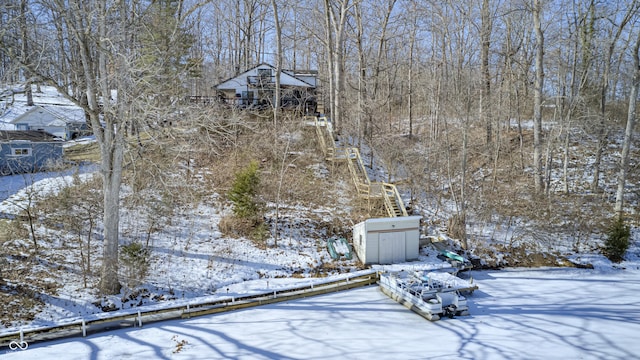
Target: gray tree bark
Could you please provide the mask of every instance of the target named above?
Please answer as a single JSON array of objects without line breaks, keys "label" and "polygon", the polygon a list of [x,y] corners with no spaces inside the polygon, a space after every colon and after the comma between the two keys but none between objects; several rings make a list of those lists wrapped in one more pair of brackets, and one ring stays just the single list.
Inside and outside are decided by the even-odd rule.
[{"label": "gray tree bark", "polygon": [[615,211],[622,218],[623,211],[625,188],[629,163],[629,157],[631,144],[633,140],[633,135],[636,119],[637,98],[640,91],[640,32],[638,32],[632,55],[634,72],[631,86],[629,94],[629,100],[627,116],[627,120],[621,157],[616,196]]},{"label": "gray tree bark", "polygon": [[486,141],[488,145],[492,140],[492,120],[490,112],[489,100],[491,92],[491,77],[489,67],[489,53],[491,42],[492,25],[492,20],[490,16],[489,0],[483,0],[481,10],[481,52],[481,70],[483,82],[480,99],[480,112],[481,118],[485,125],[486,131]]},{"label": "gray tree bark", "polygon": [[629,22],[636,11],[638,3],[634,0],[629,6],[624,16],[619,23],[615,25],[617,28],[612,38],[608,39],[609,44],[604,62],[604,70],[601,76],[599,105],[598,128],[597,132],[598,140],[596,151],[596,157],[594,163],[594,174],[591,186],[592,191],[597,191],[599,186],[600,170],[603,152],[607,142],[606,119],[607,93],[609,88],[612,60],[616,46],[624,28]]},{"label": "gray tree bark", "polygon": [[[101,155],[101,173],[103,180],[104,207],[103,220],[104,229],[103,252],[103,259],[99,289],[102,294],[115,294],[119,292],[121,287],[118,277],[119,223],[120,191],[122,179],[122,168],[124,148],[124,136],[126,127],[123,119],[118,117],[116,112],[112,105],[108,66],[111,55],[115,55],[115,50],[109,42],[107,18],[109,10],[107,6],[107,0],[97,0],[96,7],[98,16],[97,21],[100,50],[96,52],[97,56],[98,76],[95,83],[89,72],[93,66],[90,54],[85,54],[82,59],[88,86],[87,93],[91,108],[91,119],[93,129],[102,129],[96,135]],[[99,104],[94,88],[99,90],[102,98],[103,128],[99,122]],[[118,66],[117,71],[122,70],[122,66]]]},{"label": "gray tree bark", "polygon": [[[278,125],[280,109],[280,98],[281,94],[280,83],[280,77],[282,70],[282,33],[279,15],[278,6],[276,0],[271,0],[276,36],[276,65],[275,88],[275,92],[273,108],[273,114],[274,128],[278,130]],[[281,191],[285,169],[285,162],[287,154],[287,151],[285,150],[282,163],[280,176],[276,198],[276,215],[275,224],[274,247],[277,247],[279,238],[279,221],[280,199]]]},{"label": "gray tree bark", "polygon": [[[29,43],[28,32],[27,19],[28,11],[27,0],[21,0],[20,7],[20,21],[21,43],[21,60],[23,64],[28,63],[29,52],[28,41]],[[34,104],[33,100],[31,72],[27,68],[23,68],[25,81],[25,93],[27,100],[27,106],[33,106]]]},{"label": "gray tree bark", "polygon": [[344,111],[344,91],[346,83],[344,64],[344,58],[346,35],[346,24],[350,7],[350,0],[341,0],[336,4],[329,0],[325,0],[325,4],[327,33],[327,44],[329,52],[330,71],[332,74],[331,79],[333,80],[331,106],[332,111],[331,115],[336,133],[340,133],[342,129],[342,118]]},{"label": "gray tree bark", "polygon": [[282,52],[282,31],[280,21],[280,17],[276,0],[271,0],[272,9],[273,13],[275,30],[276,34],[276,66],[275,85],[275,89],[273,109],[273,115],[274,125],[277,129],[278,122],[278,118],[280,107],[280,99],[281,95],[280,82],[280,78],[282,70],[282,61],[283,57]]},{"label": "gray tree bark", "polygon": [[324,0],[324,6],[325,14],[324,18],[325,22],[325,36],[324,43],[327,57],[326,62],[328,75],[329,95],[329,113],[333,118],[336,108],[334,99],[335,97],[335,89],[336,83],[334,67],[334,35],[332,29],[331,4],[330,0]]},{"label": "gray tree bark", "polygon": [[533,15],[536,44],[535,67],[534,96],[534,114],[533,118],[534,126],[534,152],[533,156],[534,178],[535,191],[540,194],[543,189],[542,149],[541,148],[542,126],[542,101],[544,81],[544,70],[543,66],[544,50],[544,37],[541,25],[541,15],[542,7],[541,0],[534,0],[533,7]]}]

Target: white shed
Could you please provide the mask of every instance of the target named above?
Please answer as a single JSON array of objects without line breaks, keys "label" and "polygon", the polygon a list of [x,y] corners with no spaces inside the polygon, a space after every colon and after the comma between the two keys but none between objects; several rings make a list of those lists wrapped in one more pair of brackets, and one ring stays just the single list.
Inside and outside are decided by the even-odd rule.
[{"label": "white shed", "polygon": [[388,264],[408,261],[418,259],[419,251],[420,225],[421,216],[409,216],[405,217],[381,218],[369,219],[353,226],[353,241],[354,249],[360,260],[365,264]]}]

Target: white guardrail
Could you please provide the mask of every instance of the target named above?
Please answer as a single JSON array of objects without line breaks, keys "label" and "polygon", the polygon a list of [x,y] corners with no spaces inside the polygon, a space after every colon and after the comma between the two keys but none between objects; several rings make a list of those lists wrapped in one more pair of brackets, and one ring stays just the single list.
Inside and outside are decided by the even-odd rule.
[{"label": "white guardrail", "polygon": [[227,296],[211,301],[194,302],[156,309],[135,309],[93,314],[83,318],[66,319],[60,323],[53,326],[26,328],[14,332],[0,333],[0,349],[6,346],[15,351],[27,349],[30,343],[80,335],[86,337],[89,332],[94,333],[135,326],[142,327],[143,323],[152,323],[162,321],[188,318],[268,304],[345,290],[375,284],[380,276],[375,270],[366,270],[344,275],[337,279],[329,281],[307,283],[303,286],[296,286],[239,297]]}]

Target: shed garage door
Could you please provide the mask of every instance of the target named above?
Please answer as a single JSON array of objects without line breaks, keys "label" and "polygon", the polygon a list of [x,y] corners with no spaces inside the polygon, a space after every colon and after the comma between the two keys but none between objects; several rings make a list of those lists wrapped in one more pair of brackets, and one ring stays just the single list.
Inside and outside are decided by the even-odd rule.
[{"label": "shed garage door", "polygon": [[379,234],[379,263],[384,264],[388,264],[406,261],[405,238],[405,232],[384,232]]}]

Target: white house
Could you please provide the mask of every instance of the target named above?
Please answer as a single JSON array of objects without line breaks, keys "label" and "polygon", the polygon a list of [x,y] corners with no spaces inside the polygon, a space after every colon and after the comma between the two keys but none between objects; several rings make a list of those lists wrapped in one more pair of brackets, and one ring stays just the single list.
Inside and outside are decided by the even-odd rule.
[{"label": "white house", "polygon": [[31,109],[11,120],[14,125],[16,130],[41,130],[65,140],[70,140],[80,136],[86,135],[90,132],[87,126],[83,110],[76,107],[68,107],[54,106],[34,105]]},{"label": "white house", "polygon": [[[272,106],[275,94],[276,70],[273,66],[263,63],[252,68],[230,79],[226,80],[215,86],[221,100],[226,103],[241,108],[264,108]],[[315,91],[317,87],[317,71],[304,71],[298,72],[283,70],[280,75],[281,107],[304,107],[305,112],[310,111],[309,106],[316,107]]]},{"label": "white house", "polygon": [[378,218],[368,219],[353,226],[353,245],[356,253],[363,264],[388,264],[404,262],[418,259],[419,253],[420,223],[421,216],[406,216],[402,217]]}]

